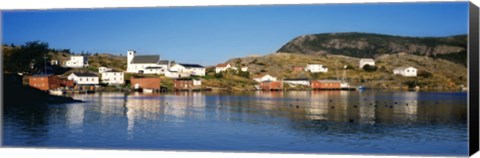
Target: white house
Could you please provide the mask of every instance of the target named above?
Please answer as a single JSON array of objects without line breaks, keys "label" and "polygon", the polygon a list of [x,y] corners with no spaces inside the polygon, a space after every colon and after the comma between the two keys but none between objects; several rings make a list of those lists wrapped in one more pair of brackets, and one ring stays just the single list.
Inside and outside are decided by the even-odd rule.
[{"label": "white house", "polygon": [[193,82],[193,86],[201,86],[202,84],[201,80],[195,80],[194,78]]},{"label": "white house", "polygon": [[271,76],[267,74],[263,74],[265,75],[258,75],[253,77],[253,81],[254,80],[258,82],[271,81],[275,81],[278,79],[275,77]]},{"label": "white house", "polygon": [[187,72],[182,72],[167,70],[164,75],[166,76],[164,77],[173,78],[181,78],[190,77],[191,75],[191,73]]},{"label": "white house", "polygon": [[324,73],[328,72],[328,68],[327,67],[320,64],[309,64],[305,67],[305,71],[315,73],[320,73],[318,72]]},{"label": "white house", "polygon": [[58,65],[59,63],[59,61],[57,60],[50,60],[50,65]]},{"label": "white house", "polygon": [[142,56],[136,55],[136,51],[128,51],[127,54],[127,71],[125,72],[132,73],[153,74],[163,74],[168,70],[170,63],[170,61],[166,60],[160,60],[160,56],[158,55],[140,55]]},{"label": "white house", "polygon": [[300,79],[284,79],[283,82],[288,84],[297,85],[301,85],[310,86],[310,81],[306,78],[302,78]]},{"label": "white house", "polygon": [[84,56],[78,55],[72,55],[69,60],[65,62],[65,66],[67,67],[76,68],[80,68],[87,67],[88,65],[88,58]]},{"label": "white house", "polygon": [[373,59],[369,58],[362,58],[361,60],[360,58],[359,64],[359,68],[362,68],[366,65],[375,66],[375,61]]},{"label": "white house", "polygon": [[73,73],[71,73],[68,77],[67,76],[68,80],[73,80],[74,82],[75,83],[79,85],[88,85],[92,84],[94,85],[99,84],[99,77],[95,74],[91,73],[87,73],[75,72]]},{"label": "white house", "polygon": [[393,70],[393,73],[396,75],[400,75],[406,77],[416,77],[417,75],[417,69],[413,67],[398,67]]},{"label": "white house", "polygon": [[98,72],[101,73],[111,71],[113,70],[111,68],[103,67],[104,66],[98,68]]},{"label": "white house", "polygon": [[241,67],[241,71],[246,72],[248,71],[248,67],[244,66],[246,67]]},{"label": "white house", "polygon": [[177,64],[173,64],[175,65],[171,66],[169,70],[171,71],[175,71],[181,73],[188,73],[193,76],[205,76],[205,68],[203,66],[196,64],[185,64],[179,63]]},{"label": "white house", "polygon": [[340,85],[340,88],[350,88],[350,86],[348,82],[346,82],[342,81]]},{"label": "white house", "polygon": [[228,69],[237,70],[237,68],[230,65],[231,64],[225,63],[223,64],[217,64],[215,68],[215,72],[217,73],[221,73],[220,72],[228,70]]},{"label": "white house", "polygon": [[99,72],[101,75],[101,80],[103,83],[112,84],[124,84],[124,73],[119,71],[116,71],[110,68],[104,67],[99,67]]},{"label": "white house", "polygon": [[101,73],[101,78],[103,83],[112,84],[124,84],[124,73],[119,71],[115,71],[111,70],[113,71],[109,71]]}]

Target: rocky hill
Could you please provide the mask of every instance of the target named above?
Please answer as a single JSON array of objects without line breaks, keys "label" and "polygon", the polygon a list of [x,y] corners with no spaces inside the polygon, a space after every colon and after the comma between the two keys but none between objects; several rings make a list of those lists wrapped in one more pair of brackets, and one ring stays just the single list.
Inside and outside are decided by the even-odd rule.
[{"label": "rocky hill", "polygon": [[405,53],[423,56],[442,58],[448,60],[465,65],[467,60],[467,55],[466,51],[467,47],[467,35],[461,35],[445,37],[410,37],[386,35],[381,34],[361,33],[351,32],[353,33],[330,33],[305,35],[297,37],[282,46],[277,52],[295,53],[311,55],[318,55],[329,54],[342,55],[361,58],[364,57],[374,58],[386,54]]}]

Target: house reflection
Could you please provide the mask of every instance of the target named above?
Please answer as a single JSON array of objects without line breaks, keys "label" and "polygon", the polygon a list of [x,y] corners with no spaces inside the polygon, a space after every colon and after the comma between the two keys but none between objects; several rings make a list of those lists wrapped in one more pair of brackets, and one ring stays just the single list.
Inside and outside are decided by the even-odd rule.
[{"label": "house reflection", "polygon": [[310,106],[304,110],[308,111],[307,112],[306,119],[313,120],[328,120],[328,116],[329,108],[328,110],[329,99],[330,95],[330,91],[312,91],[310,95],[311,99],[310,100]]},{"label": "house reflection", "polygon": [[96,110],[103,114],[108,116],[109,115],[123,115],[125,112],[125,107],[127,94],[123,93],[99,93],[98,96],[98,101],[100,106],[99,108],[101,109]]},{"label": "house reflection", "polygon": [[85,114],[85,108],[83,104],[69,104],[67,105],[66,106],[66,113],[65,111],[66,124],[70,129],[74,129],[74,131],[81,130],[83,126]]},{"label": "house reflection", "polygon": [[[375,104],[376,99],[375,95],[371,95],[360,93],[358,98],[356,100],[358,103],[358,123],[363,124],[367,124],[371,125],[375,124],[375,116],[376,118],[375,112],[375,108],[376,102]],[[353,107],[354,109],[356,105],[353,105]]]},{"label": "house reflection", "polygon": [[127,130],[131,132],[134,128],[137,121],[140,120],[144,121],[147,120],[154,120],[174,122],[182,122],[186,119],[190,117],[194,117],[196,119],[205,119],[205,96],[201,93],[193,93],[185,92],[187,93],[161,94],[144,94],[136,93],[132,94],[127,97],[126,108],[126,114],[128,121]]},{"label": "house reflection", "polygon": [[138,118],[139,120],[148,119],[152,120],[159,117],[159,114],[163,113],[162,110],[163,110],[160,104],[164,104],[165,100],[159,99],[157,95],[147,94],[134,93],[127,97],[127,101],[125,105],[126,109],[126,114],[128,122],[127,127],[127,131],[131,134],[135,125],[135,122]]},{"label": "house reflection", "polygon": [[[259,91],[241,95],[219,94],[210,95],[202,92],[180,92],[164,94],[147,94],[135,93],[127,95],[121,94],[102,94],[99,98],[101,105],[97,111],[109,115],[125,115],[128,121],[127,130],[133,132],[134,127],[141,121],[140,125],[148,125],[144,121],[152,120],[181,123],[189,119],[198,120],[211,120],[238,121],[252,123],[260,123],[269,117],[289,120],[293,122],[305,122],[308,127],[310,122],[327,122],[350,123],[363,125],[386,124],[409,124],[421,122],[431,123],[436,122],[448,123],[448,122],[465,120],[466,110],[457,106],[466,105],[466,100],[462,101],[454,98],[429,98],[428,94],[417,92],[387,92],[383,93],[375,92],[337,91],[315,91],[263,92]],[[84,107],[71,106],[67,111],[68,124],[72,127],[83,123]]]},{"label": "house reflection", "polygon": [[348,120],[347,115],[349,100],[348,98],[349,92],[345,91],[329,91],[328,94],[327,106],[328,112],[327,117],[329,121],[340,122],[345,122]]},{"label": "house reflection", "polygon": [[[420,117],[423,122],[428,120],[435,122],[443,121],[444,122],[449,120],[442,118],[452,118],[457,120],[464,118],[465,108],[455,108],[455,105],[465,105],[466,101],[460,102],[458,100],[445,98],[431,98],[426,100],[442,99],[444,101],[420,101],[419,92],[384,92],[386,93],[370,92],[363,93],[352,91],[291,91],[289,92],[255,92],[256,99],[248,99],[248,105],[243,104],[242,108],[249,108],[248,113],[260,113],[267,116],[284,117],[294,120],[323,120],[333,122],[340,122],[364,124],[372,125],[379,123],[409,124],[418,122]],[[222,100],[220,105],[225,105],[238,106],[237,101],[233,98],[227,97]],[[425,102],[425,106],[419,106],[420,102]],[[428,93],[423,95],[428,98]],[[252,110],[252,106],[258,108]],[[420,109],[424,113],[419,113]]]},{"label": "house reflection", "polygon": [[394,98],[393,107],[393,114],[394,112],[393,118],[395,121],[405,123],[411,122],[415,122],[417,119],[418,96],[418,92],[397,92],[393,94]]}]

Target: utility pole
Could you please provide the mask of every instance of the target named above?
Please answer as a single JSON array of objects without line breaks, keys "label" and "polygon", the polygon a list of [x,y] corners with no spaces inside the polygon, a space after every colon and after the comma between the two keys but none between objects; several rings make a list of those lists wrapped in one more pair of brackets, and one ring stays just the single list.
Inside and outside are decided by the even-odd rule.
[{"label": "utility pole", "polygon": [[46,65],[47,61],[46,63],[47,56],[45,52],[43,59],[44,57],[44,74],[47,74],[47,63]]}]

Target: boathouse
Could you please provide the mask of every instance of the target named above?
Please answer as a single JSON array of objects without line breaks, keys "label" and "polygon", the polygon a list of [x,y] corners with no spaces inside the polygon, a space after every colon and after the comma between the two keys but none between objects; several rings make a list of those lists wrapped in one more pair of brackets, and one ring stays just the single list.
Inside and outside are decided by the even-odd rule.
[{"label": "boathouse", "polygon": [[263,81],[265,82],[260,82],[260,89],[263,91],[278,91],[283,90],[283,83],[280,81]]},{"label": "boathouse", "polygon": [[342,82],[339,80],[312,80],[310,85],[311,85],[312,90],[337,90],[342,89]]},{"label": "boathouse", "polygon": [[293,78],[289,79],[285,79],[282,81],[286,84],[295,85],[302,85],[309,86],[310,84],[310,82],[308,78]]},{"label": "boathouse", "polygon": [[69,80],[66,78],[60,78],[60,86],[63,87],[70,88],[74,87],[74,82],[73,80]]},{"label": "boathouse", "polygon": [[59,84],[61,83],[60,79],[57,75],[49,74],[42,74],[40,75],[34,75],[29,77],[29,86],[42,90],[47,91],[47,90],[56,89],[62,86]]},{"label": "boathouse", "polygon": [[174,89],[177,90],[197,90],[201,89],[201,88],[202,83],[201,80],[187,79],[176,79],[174,82]]},{"label": "boathouse", "polygon": [[145,77],[135,78],[133,77],[130,79],[131,87],[132,88],[137,90],[142,89],[147,89],[155,91],[159,91],[161,88],[161,80],[160,78],[150,77]]}]

